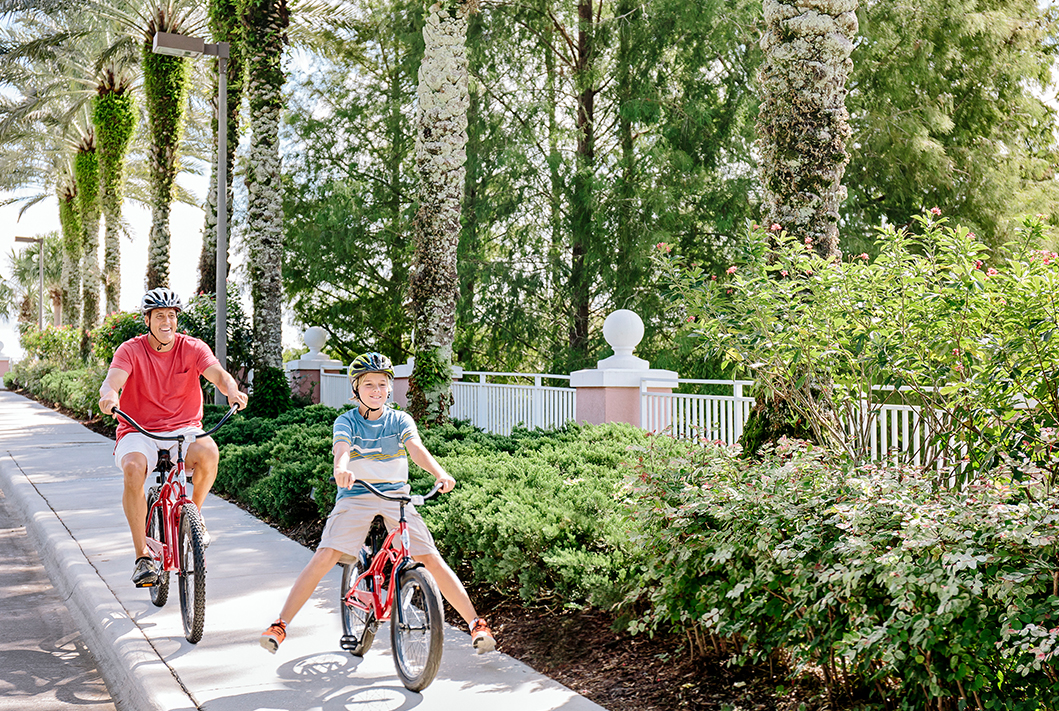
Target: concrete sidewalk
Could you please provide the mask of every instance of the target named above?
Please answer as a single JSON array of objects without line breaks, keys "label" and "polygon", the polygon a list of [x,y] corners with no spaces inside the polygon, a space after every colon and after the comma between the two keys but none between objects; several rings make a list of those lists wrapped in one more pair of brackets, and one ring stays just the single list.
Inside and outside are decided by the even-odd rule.
[{"label": "concrete sidewalk", "polygon": [[193,646],[184,639],[175,580],[166,607],[154,608],[147,590],[134,588],[129,579],[134,560],[129,532],[121,509],[122,478],[112,459],[113,442],[34,402],[7,391],[0,391],[0,487],[25,524],[28,534],[96,659],[118,708],[124,711],[190,711],[305,711],[351,709],[394,711],[410,709],[437,710],[598,711],[602,708],[504,654],[475,655],[466,632],[447,627],[443,661],[437,679],[421,694],[406,691],[395,674],[385,625],[365,658],[355,658],[339,648],[338,568],[328,576],[292,625],[287,639],[275,657],[258,646],[257,636],[275,617],[294,578],[313,553],[228,502],[209,496],[203,511],[214,540],[208,552],[207,607],[203,640]]}]

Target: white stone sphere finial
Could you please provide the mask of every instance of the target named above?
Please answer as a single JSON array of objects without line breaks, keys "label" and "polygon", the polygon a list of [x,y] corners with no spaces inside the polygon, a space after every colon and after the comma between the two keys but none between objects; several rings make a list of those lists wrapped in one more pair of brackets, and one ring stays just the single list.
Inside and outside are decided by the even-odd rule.
[{"label": "white stone sphere finial", "polygon": [[322,349],[328,339],[328,334],[322,327],[314,326],[305,330],[303,337],[303,341],[310,351],[302,358],[307,359],[320,359]]},{"label": "white stone sphere finial", "polygon": [[642,320],[635,312],[625,309],[619,309],[608,315],[603,324],[603,334],[606,341],[613,349],[615,356],[631,356],[634,349],[644,337],[644,325]]}]

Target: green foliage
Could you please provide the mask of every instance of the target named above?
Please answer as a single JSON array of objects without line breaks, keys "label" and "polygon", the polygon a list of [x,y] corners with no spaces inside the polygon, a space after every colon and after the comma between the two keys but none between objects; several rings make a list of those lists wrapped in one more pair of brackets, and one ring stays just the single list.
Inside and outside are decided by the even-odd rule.
[{"label": "green foliage", "polygon": [[90,419],[98,415],[97,405],[99,397],[99,389],[106,375],[107,367],[103,364],[74,367],[51,360],[22,360],[15,364],[4,380],[6,388],[23,388],[46,402],[54,403],[74,413],[79,418]]},{"label": "green foliage", "polygon": [[1054,708],[1059,699],[1055,656],[1059,648],[1059,595],[1053,579],[1059,500],[1037,480],[1009,486],[1011,471],[996,471],[997,479],[973,479],[962,489],[939,489],[917,470],[865,467],[848,471],[828,459],[823,450],[788,440],[753,463],[739,457],[737,449],[660,440],[643,453],[630,480],[629,512],[634,544],[644,551],[646,572],[637,596],[650,604],[650,613],[633,629],[677,629],[696,641],[700,655],[713,637],[730,638],[740,646],[738,662],[759,662],[780,651],[793,661],[796,673],[822,668],[832,692],[850,691],[878,702],[897,700],[899,709],[929,708],[973,696],[982,708]]},{"label": "green foliage", "polygon": [[20,340],[22,347],[36,358],[49,361],[60,367],[73,367],[80,364],[80,349],[82,333],[78,328],[70,326],[60,326],[46,325],[44,331],[40,331],[35,324],[24,324],[20,329]]},{"label": "green foliage", "polygon": [[[226,306],[227,313],[226,368],[239,382],[242,388],[246,388],[248,376],[254,361],[253,335],[249,320],[243,308],[236,286],[229,282]],[[216,352],[216,303],[214,294],[201,293],[190,298],[187,302],[186,307],[179,315],[179,327],[182,332],[204,341]]]},{"label": "green foliage", "polygon": [[887,227],[879,231],[878,257],[872,262],[865,253],[844,262],[823,260],[779,230],[748,229],[746,251],[720,280],[667,255],[664,248],[657,253],[672,266],[670,274],[683,311],[712,354],[742,374],[751,374],[807,421],[818,440],[856,457],[866,457],[871,436],[866,422],[848,437],[845,423],[858,420],[863,406],[875,417],[885,402],[919,404],[923,423],[936,435],[935,444],[956,441],[966,446],[971,467],[984,470],[996,465],[1000,452],[1029,452],[1041,446],[1041,428],[1055,426],[1059,420],[1059,396],[1054,375],[1059,367],[1059,340],[1053,337],[1059,327],[1059,256],[1036,249],[1043,238],[1039,219],[1026,220],[1017,243],[1007,245],[1005,253],[989,255],[985,246],[963,227],[950,228],[937,210],[916,218],[922,234]]},{"label": "green foliage", "polygon": [[274,368],[260,365],[255,369],[253,386],[247,409],[247,415],[253,417],[274,417],[284,412],[292,407],[292,399],[290,387],[285,371],[281,368]]},{"label": "green foliage", "polygon": [[117,312],[107,316],[99,326],[91,332],[93,347],[93,354],[102,361],[109,364],[112,360],[117,348],[126,341],[137,336],[147,334],[148,330],[143,317],[139,312]]}]

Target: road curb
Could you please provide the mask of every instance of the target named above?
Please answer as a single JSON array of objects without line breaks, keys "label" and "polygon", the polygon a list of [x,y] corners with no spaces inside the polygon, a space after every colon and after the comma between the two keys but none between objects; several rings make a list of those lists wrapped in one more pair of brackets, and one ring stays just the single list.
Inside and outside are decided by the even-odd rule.
[{"label": "road curb", "polygon": [[96,659],[101,674],[119,711],[174,711],[199,708],[140,629],[133,621],[62,522],[10,455],[7,451],[0,458],[0,487],[11,502],[13,509],[24,524],[28,538],[37,549],[52,584],[61,596]]}]

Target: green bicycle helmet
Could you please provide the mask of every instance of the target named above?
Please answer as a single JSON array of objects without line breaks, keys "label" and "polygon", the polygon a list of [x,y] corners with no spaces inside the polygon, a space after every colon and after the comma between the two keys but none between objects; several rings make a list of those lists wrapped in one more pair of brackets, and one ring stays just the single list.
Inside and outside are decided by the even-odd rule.
[{"label": "green bicycle helmet", "polygon": [[[392,363],[389,358],[377,352],[367,352],[356,357],[350,364],[348,370],[348,377],[350,381],[353,395],[358,402],[362,402],[359,396],[358,387],[359,378],[363,375],[369,373],[382,373],[386,374],[392,386],[395,375]],[[369,413],[379,408],[368,408]]]}]

